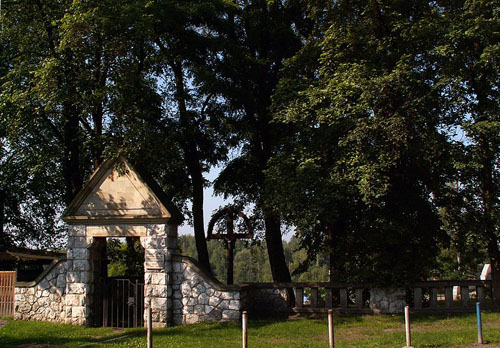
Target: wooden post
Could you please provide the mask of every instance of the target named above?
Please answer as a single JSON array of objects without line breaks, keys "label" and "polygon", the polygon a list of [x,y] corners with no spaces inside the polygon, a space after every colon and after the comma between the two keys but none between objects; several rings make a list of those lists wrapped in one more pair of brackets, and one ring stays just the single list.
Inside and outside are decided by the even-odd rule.
[{"label": "wooden post", "polygon": [[152,309],[151,300],[150,298],[148,302],[147,317],[147,348],[153,348],[153,344],[152,325]]},{"label": "wooden post", "polygon": [[478,338],[478,342],[479,344],[483,344],[482,325],[481,311],[479,302],[476,303],[477,322]]},{"label": "wooden post", "polygon": [[402,348],[413,348],[411,345],[411,339],[410,320],[410,310],[409,306],[406,306],[405,309],[405,322],[406,342],[406,346]]},{"label": "wooden post", "polygon": [[247,328],[248,322],[248,318],[247,311],[244,311],[242,314],[242,346],[243,348],[247,348],[248,346]]},{"label": "wooden post", "polygon": [[329,337],[329,348],[334,348],[334,329],[333,314],[333,310],[329,309],[331,310],[328,310],[328,319]]}]

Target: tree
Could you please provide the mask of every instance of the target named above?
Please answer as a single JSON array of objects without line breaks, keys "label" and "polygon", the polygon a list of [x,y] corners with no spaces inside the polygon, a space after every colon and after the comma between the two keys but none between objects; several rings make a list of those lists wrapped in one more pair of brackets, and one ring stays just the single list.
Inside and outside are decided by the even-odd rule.
[{"label": "tree", "polygon": [[264,181],[269,160],[281,145],[285,127],[272,123],[271,99],[279,80],[284,60],[298,51],[302,44],[298,31],[302,30],[304,20],[301,1],[250,1],[237,3],[238,7],[228,15],[231,24],[220,33],[225,39],[225,46],[213,68],[216,73],[214,84],[223,94],[233,110],[238,112],[234,124],[239,136],[240,144],[239,156],[228,162],[215,183],[216,190],[226,195],[233,195],[245,205],[252,203],[256,205],[258,213],[264,221],[266,242],[273,280],[277,282],[289,282],[291,279],[284,255],[281,232],[281,214],[266,203],[265,197],[269,194]]},{"label": "tree", "polygon": [[[292,222],[299,227],[304,247],[308,248],[311,255],[325,249],[331,252],[331,265],[337,266],[337,277],[355,274],[367,280],[396,284],[420,279],[429,275],[442,236],[437,208],[447,176],[448,154],[447,136],[439,131],[443,123],[439,109],[442,92],[436,85],[432,48],[438,38],[435,21],[437,14],[432,4],[422,1],[382,3],[375,1],[337,1],[325,15],[327,7],[321,4],[316,13],[322,13],[322,20],[305,48],[288,63],[290,77],[281,82],[275,103],[279,109],[277,120],[295,127],[289,143],[273,160],[269,178],[274,188],[274,204],[287,214]],[[318,56],[319,47],[319,67],[311,57]],[[328,25],[323,26],[326,17]],[[301,82],[305,75],[306,83]]]},{"label": "tree", "polygon": [[443,86],[443,94],[447,101],[443,105],[443,113],[452,119],[459,132],[465,135],[465,140],[457,139],[463,151],[456,158],[456,166],[460,173],[457,183],[457,188],[463,195],[468,216],[477,234],[472,243],[482,243],[487,249],[492,269],[493,292],[495,301],[500,304],[500,259],[498,223],[498,208],[499,182],[498,162],[500,158],[499,146],[500,142],[499,93],[500,82],[499,65],[500,20],[498,16],[499,4],[495,1],[461,1],[451,2],[443,1],[438,3],[441,15],[439,25],[443,31],[441,40],[435,51],[440,59],[439,84]]}]

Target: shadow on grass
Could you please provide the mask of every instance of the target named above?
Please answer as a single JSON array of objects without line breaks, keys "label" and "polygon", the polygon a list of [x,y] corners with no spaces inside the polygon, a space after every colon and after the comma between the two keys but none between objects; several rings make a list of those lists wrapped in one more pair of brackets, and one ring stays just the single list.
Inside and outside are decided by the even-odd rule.
[{"label": "shadow on grass", "polygon": [[0,347],[5,348],[31,344],[34,345],[53,345],[60,346],[64,345],[77,346],[88,344],[98,343],[115,338],[126,335],[130,337],[145,335],[146,331],[142,328],[128,329],[118,331],[109,329],[89,328],[74,326],[63,324],[58,324],[43,322],[17,322],[13,320],[9,320],[6,326],[0,329]]}]

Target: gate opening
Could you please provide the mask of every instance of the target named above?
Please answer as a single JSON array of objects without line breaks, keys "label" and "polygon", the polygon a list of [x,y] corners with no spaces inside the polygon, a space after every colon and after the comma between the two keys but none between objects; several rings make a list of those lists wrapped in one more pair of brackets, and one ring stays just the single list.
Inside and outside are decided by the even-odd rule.
[{"label": "gate opening", "polygon": [[144,249],[140,243],[139,237],[116,238],[112,237],[97,238],[91,249],[95,281],[94,298],[94,326],[121,328],[144,327]]}]

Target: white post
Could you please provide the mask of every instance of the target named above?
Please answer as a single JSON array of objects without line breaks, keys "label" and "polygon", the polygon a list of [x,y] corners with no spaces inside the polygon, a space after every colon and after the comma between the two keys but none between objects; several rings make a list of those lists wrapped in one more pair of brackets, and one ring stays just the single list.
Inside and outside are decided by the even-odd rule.
[{"label": "white post", "polygon": [[410,320],[410,311],[409,306],[406,306],[405,309],[405,322],[406,340],[406,346],[402,348],[413,348],[411,344],[411,339]]},{"label": "white post", "polygon": [[243,348],[247,348],[248,346],[247,328],[248,322],[248,316],[246,311],[245,310],[242,314],[242,344]]},{"label": "white post", "polygon": [[147,317],[147,348],[153,348],[153,343],[152,324],[152,311],[151,300],[150,298],[148,302]]},{"label": "white post", "polygon": [[328,310],[328,317],[329,335],[329,348],[334,348],[334,329],[333,314],[333,310]]}]

